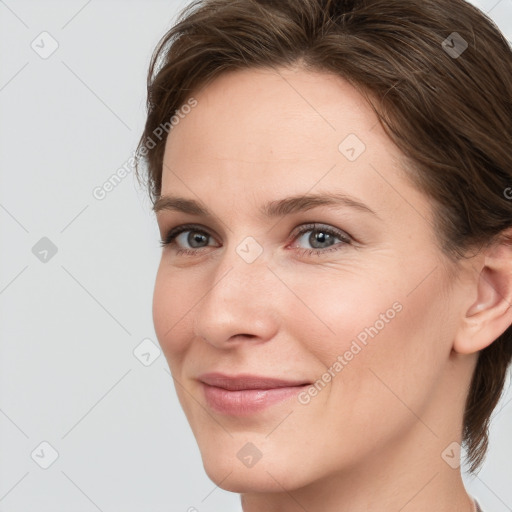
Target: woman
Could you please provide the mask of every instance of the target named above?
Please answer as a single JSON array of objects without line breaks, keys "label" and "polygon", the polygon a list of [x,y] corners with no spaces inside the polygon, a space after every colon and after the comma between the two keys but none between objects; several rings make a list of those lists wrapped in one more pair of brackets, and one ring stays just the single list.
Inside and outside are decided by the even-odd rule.
[{"label": "woman", "polygon": [[147,165],[147,181],[164,247],[154,289],[153,317],[156,332],[173,376],[178,397],[197,440],[207,475],[221,488],[241,494],[243,511],[474,511],[481,507],[464,489],[460,468],[460,446],[465,447],[472,472],[476,472],[486,453],[488,421],[502,391],[512,352],[512,153],[512,53],[508,43],[488,18],[463,0],[285,0],[206,0],[192,3],[155,50],[148,77],[148,118],[139,145],[139,162]]}]

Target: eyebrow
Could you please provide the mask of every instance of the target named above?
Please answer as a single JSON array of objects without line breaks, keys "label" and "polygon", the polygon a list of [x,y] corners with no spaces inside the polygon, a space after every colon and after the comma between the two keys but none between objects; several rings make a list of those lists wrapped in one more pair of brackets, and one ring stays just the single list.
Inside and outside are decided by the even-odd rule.
[{"label": "eyebrow", "polygon": [[[375,211],[365,204],[354,197],[343,193],[324,193],[318,194],[298,195],[268,202],[259,209],[263,216],[269,218],[280,217],[294,213],[304,211],[321,206],[349,207],[363,212],[368,213],[380,218]],[[155,202],[152,209],[156,213],[164,210],[171,211],[176,211],[188,214],[203,216],[212,216],[208,209],[195,200],[174,196],[160,196]]]}]

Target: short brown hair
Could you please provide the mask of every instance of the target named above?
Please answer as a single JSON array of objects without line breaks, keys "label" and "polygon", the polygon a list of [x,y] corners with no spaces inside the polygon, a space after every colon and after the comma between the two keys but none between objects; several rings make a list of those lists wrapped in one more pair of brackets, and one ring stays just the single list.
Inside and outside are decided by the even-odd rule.
[{"label": "short brown hair", "polygon": [[[455,263],[466,251],[497,241],[504,230],[512,225],[512,202],[505,191],[512,190],[512,53],[510,45],[490,18],[463,0],[196,0],[181,12],[176,24],[165,34],[154,51],[148,74],[147,122],[138,146],[137,177],[142,163],[147,167],[147,187],[153,203],[161,193],[162,170],[166,136],[154,137],[192,94],[224,72],[238,69],[290,67],[298,63],[308,70],[333,73],[347,80],[366,97],[387,134],[408,159],[407,173],[413,183],[432,200],[435,207],[435,225],[443,252]],[[463,437],[472,473],[481,465],[487,449],[490,417],[502,393],[512,353],[512,326],[480,353],[467,398],[463,422]]]}]

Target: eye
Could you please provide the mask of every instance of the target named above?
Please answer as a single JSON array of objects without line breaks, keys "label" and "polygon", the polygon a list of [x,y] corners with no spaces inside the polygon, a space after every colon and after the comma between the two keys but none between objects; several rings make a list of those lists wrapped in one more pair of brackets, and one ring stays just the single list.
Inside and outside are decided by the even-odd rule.
[{"label": "eye", "polygon": [[[298,247],[299,254],[304,255],[320,255],[333,250],[338,250],[347,245],[352,244],[353,239],[345,232],[331,226],[327,226],[318,224],[308,224],[300,227],[294,236],[294,240],[298,240],[299,244],[309,244],[311,248],[304,248]],[[174,228],[169,231],[160,242],[161,247],[176,245],[176,254],[198,255],[202,249],[212,245],[209,241],[213,238],[210,234],[199,226],[193,225],[182,225]]]},{"label": "eye", "polygon": [[186,254],[193,255],[198,253],[200,249],[209,246],[208,241],[211,237],[209,233],[197,226],[193,225],[181,225],[169,231],[159,243],[163,247],[173,245],[177,245],[176,254]]},{"label": "eye", "polygon": [[299,253],[303,255],[309,255],[314,254],[319,255],[330,251],[343,249],[343,247],[352,243],[352,238],[345,232],[330,226],[326,226],[317,224],[308,224],[301,227],[295,237],[299,244],[309,244],[312,249],[308,248],[299,249]]}]

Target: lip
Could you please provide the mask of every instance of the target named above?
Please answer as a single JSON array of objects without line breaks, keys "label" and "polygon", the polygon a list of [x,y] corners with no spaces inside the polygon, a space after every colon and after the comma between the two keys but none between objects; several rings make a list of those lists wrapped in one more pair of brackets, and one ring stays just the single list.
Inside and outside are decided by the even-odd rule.
[{"label": "lip", "polygon": [[229,375],[215,372],[204,374],[198,377],[202,387],[206,401],[209,407],[222,414],[240,416],[249,415],[262,410],[272,405],[294,397],[303,389],[311,384],[311,382],[286,380],[270,377],[247,374]]}]

